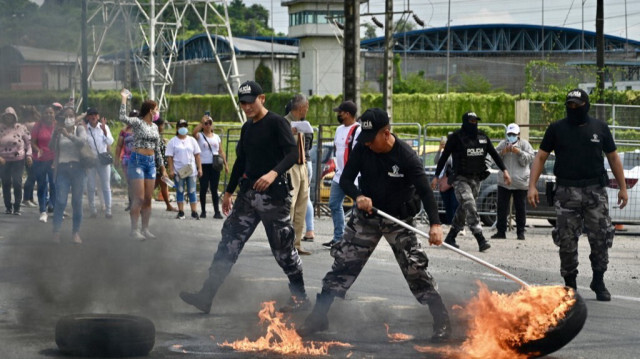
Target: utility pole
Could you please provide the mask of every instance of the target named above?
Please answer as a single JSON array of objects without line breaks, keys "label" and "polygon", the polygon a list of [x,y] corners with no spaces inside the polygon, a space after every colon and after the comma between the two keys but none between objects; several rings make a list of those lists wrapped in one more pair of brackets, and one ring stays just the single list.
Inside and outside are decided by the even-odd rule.
[{"label": "utility pole", "polygon": [[[596,57],[597,75],[597,83],[596,85],[599,93],[598,104],[604,104],[605,73],[604,64],[604,34],[603,30],[604,24],[604,8],[603,0],[597,0],[596,27],[596,43],[597,53]],[[597,106],[597,118],[604,121],[605,112],[603,106]]]},{"label": "utility pole", "polygon": [[446,92],[448,95],[449,91],[449,87],[450,69],[450,38],[451,40],[450,31],[450,24],[451,20],[450,16],[451,4],[451,0],[449,0],[448,5],[448,10],[447,31],[447,43],[446,64],[447,62],[446,69]]},{"label": "utility pole", "polygon": [[343,72],[344,79],[343,96],[343,100],[351,100],[355,102],[359,110],[360,108],[360,89],[359,85],[360,71],[359,63],[360,49],[360,17],[359,0],[345,0],[344,5],[344,49]]},{"label": "utility pole", "polygon": [[150,0],[149,24],[150,28],[149,45],[149,86],[149,98],[152,100],[156,100],[155,89],[155,74],[156,68],[155,61],[156,39],[156,24],[157,20],[156,17],[155,0]]},{"label": "utility pole", "polygon": [[87,0],[82,0],[81,27],[81,53],[81,80],[82,102],[82,112],[87,109],[88,105],[88,72],[87,49]]},{"label": "utility pole", "polygon": [[391,120],[392,118],[392,107],[393,85],[393,9],[393,0],[385,0],[385,42],[384,65],[384,78],[383,101],[383,107],[388,114]]}]

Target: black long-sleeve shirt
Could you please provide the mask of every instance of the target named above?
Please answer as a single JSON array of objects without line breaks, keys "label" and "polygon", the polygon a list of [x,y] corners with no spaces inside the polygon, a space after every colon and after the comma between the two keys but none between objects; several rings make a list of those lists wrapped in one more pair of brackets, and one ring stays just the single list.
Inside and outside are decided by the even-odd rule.
[{"label": "black long-sleeve shirt", "polygon": [[[340,179],[340,185],[344,192],[354,200],[360,195],[364,195],[372,199],[373,205],[377,208],[392,215],[400,214],[402,205],[413,198],[414,194],[418,194],[428,215],[431,224],[440,224],[435,198],[431,189],[422,163],[410,146],[397,138],[390,152],[384,153],[376,153],[358,142],[351,153]],[[355,186],[354,181],[360,172],[360,190]]]},{"label": "black long-sleeve shirt", "polygon": [[[465,148],[460,138],[459,130],[448,136],[447,142],[437,164],[435,176],[438,177],[445,166],[450,155],[453,153],[465,152]],[[485,151],[490,155],[498,167],[504,172],[506,168],[501,158],[493,146],[492,142],[488,138],[484,147]],[[454,162],[453,165],[454,171],[458,165]],[[480,135],[486,136],[481,131]]]},{"label": "black long-sleeve shirt", "polygon": [[291,131],[290,124],[281,116],[270,111],[263,118],[256,122],[249,120],[242,126],[240,138],[236,150],[237,155],[227,187],[225,192],[234,193],[241,176],[245,176],[251,180],[256,180],[273,169],[281,176],[296,163],[298,155],[296,144]]}]

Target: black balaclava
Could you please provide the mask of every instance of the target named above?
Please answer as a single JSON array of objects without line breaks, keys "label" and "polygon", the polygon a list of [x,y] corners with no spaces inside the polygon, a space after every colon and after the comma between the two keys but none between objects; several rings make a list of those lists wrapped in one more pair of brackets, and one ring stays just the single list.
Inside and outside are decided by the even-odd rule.
[{"label": "black balaclava", "polygon": [[[587,122],[588,117],[588,113],[590,106],[589,97],[587,93],[583,90],[577,88],[570,91],[567,95],[565,103],[568,122],[577,126],[582,125]],[[571,102],[577,103],[579,104],[584,103],[584,105],[573,109],[566,106]]]},{"label": "black balaclava", "polygon": [[470,123],[469,120],[470,116],[466,116],[466,113],[464,117],[463,115],[462,129],[462,133],[463,132],[467,135],[472,138],[476,138],[478,133],[478,127],[477,123],[475,124]]},{"label": "black balaclava", "polygon": [[583,124],[587,122],[588,117],[588,113],[590,106],[589,102],[586,102],[584,105],[576,108],[572,108],[566,107],[567,118],[571,124],[578,126]]}]

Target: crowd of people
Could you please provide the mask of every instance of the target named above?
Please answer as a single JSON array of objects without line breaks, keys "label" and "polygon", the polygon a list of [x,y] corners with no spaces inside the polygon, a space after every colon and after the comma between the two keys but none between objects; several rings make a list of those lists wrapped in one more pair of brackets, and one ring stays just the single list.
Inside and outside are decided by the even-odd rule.
[{"label": "crowd of people", "polygon": [[[59,243],[63,219],[69,216],[67,205],[71,193],[72,242],[82,243],[80,232],[83,216],[83,205],[88,205],[87,214],[91,219],[102,215],[108,220],[113,219],[112,182],[120,176],[116,169],[120,169],[126,181],[127,195],[126,209],[131,219],[131,237],[140,240],[156,238],[149,228],[152,198],[155,189],[160,187],[160,198],[165,202],[167,211],[178,211],[177,218],[184,219],[184,194],[186,190],[194,219],[206,218],[206,194],[209,189],[213,197],[214,219],[222,218],[218,198],[218,188],[221,172],[228,169],[220,137],[213,132],[213,119],[209,116],[194,128],[193,136],[189,135],[187,120],[180,120],[177,124],[176,136],[168,141],[163,137],[165,121],[160,117],[156,102],[145,100],[140,109],[127,112],[128,96],[124,91],[118,120],[125,125],[115,139],[106,119],[96,108],[88,108],[86,112],[77,114],[71,101],[64,106],[57,102],[38,109],[34,106],[24,106],[17,111],[9,106],[0,114],[0,178],[6,215],[23,215],[23,207],[37,208],[39,221],[46,224],[52,215],[52,241]],[[171,179],[175,180],[177,208],[172,205],[169,191]],[[196,181],[199,177],[201,188],[201,212],[197,213]],[[204,162],[200,164],[200,152]],[[115,142],[115,151],[111,150]]]},{"label": "crowd of people", "polygon": [[[213,120],[207,112],[191,132],[187,120],[178,120],[175,135],[167,143],[163,137],[164,123],[153,100],[144,100],[139,111],[127,111],[128,91],[123,89],[118,120],[126,126],[118,136],[114,159],[110,152],[114,139],[105,118],[94,107],[77,116],[72,106],[48,105],[41,114],[34,108],[26,108],[21,122],[11,106],[0,115],[0,173],[6,214],[22,215],[21,205],[34,206],[33,190],[36,183],[40,221],[47,223],[48,213],[53,212],[53,240],[57,243],[70,192],[72,205],[72,241],[82,243],[79,232],[83,216],[83,196],[86,190],[90,217],[97,217],[96,192],[102,201],[106,220],[112,218],[111,165],[121,166],[127,180],[132,239],[143,240],[156,238],[150,230],[151,204],[154,190],[159,186],[168,211],[175,211],[169,200],[168,186],[176,187],[177,219],[185,219],[184,202],[188,197],[192,219],[207,218],[206,197],[210,190],[215,220],[228,216],[223,223],[220,242],[200,291],[179,293],[181,300],[209,314],[212,302],[259,222],[263,223],[273,256],[287,277],[291,298],[280,310],[287,313],[311,308],[305,288],[301,255],[312,254],[301,248],[301,241],[313,241],[313,211],[309,200],[310,164],[309,150],[313,141],[313,130],[305,118],[310,102],[300,93],[289,102],[284,117],[265,108],[265,94],[258,82],[247,81],[238,88],[239,105],[248,118],[242,127],[229,180],[220,202],[218,188],[221,172],[230,172],[221,138],[213,132]],[[495,149],[487,135],[477,128],[481,119],[474,111],[463,113],[461,128],[442,139],[434,178],[429,183],[422,162],[412,148],[391,132],[390,118],[384,110],[373,108],[359,116],[355,102],[346,100],[334,109],[339,123],[334,138],[337,165],[328,200],[334,227],[332,239],[325,244],[335,261],[324,279],[313,310],[298,331],[305,336],[328,328],[328,311],[336,296],[344,298],[383,235],[389,244],[417,302],[427,306],[434,320],[432,341],[446,341],[451,335],[449,316],[432,275],[427,270],[428,258],[414,232],[375,214],[380,209],[412,226],[422,207],[429,217],[429,244],[459,247],[455,239],[467,224],[482,253],[492,247],[483,234],[476,206],[479,184],[489,175],[486,159],[489,155],[500,169],[496,231],[492,239],[506,239],[506,222],[509,200],[514,199],[517,239],[525,240],[526,200],[535,207],[539,201],[536,183],[550,151],[555,151],[555,208],[559,220],[552,237],[560,249],[561,273],[566,285],[577,290],[578,240],[584,227],[589,237],[593,278],[590,286],[599,301],[612,300],[603,280],[614,232],[608,212],[606,185],[608,178],[603,163],[605,155],[619,188],[618,205],[623,209],[628,199],[622,165],[607,124],[588,117],[589,97],[583,90],[573,90],[566,95],[567,117],[548,126],[536,156],[530,144],[521,138],[518,124],[509,124],[504,138]],[[433,193],[439,188],[447,208],[445,219],[451,225],[445,238]],[[355,202],[346,226],[343,205],[346,195]],[[199,179],[200,213],[196,185]],[[572,135],[579,140],[566,141]]]}]

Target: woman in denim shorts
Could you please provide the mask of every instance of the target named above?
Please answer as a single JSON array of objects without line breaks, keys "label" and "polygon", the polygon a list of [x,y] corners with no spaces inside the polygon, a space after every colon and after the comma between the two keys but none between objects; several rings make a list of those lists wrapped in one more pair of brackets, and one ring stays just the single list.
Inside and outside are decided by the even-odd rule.
[{"label": "woman in denim shorts", "polygon": [[[128,90],[121,91],[122,100],[119,113],[119,121],[131,126],[134,136],[134,147],[129,160],[127,174],[130,183],[131,207],[130,211],[131,227],[131,232],[130,236],[134,239],[142,240],[156,238],[148,229],[151,212],[151,203],[156,177],[156,168],[160,169],[162,176],[167,176],[160,148],[162,140],[157,127],[152,121],[154,115],[157,111],[157,104],[152,100],[145,100],[142,105],[138,117],[127,117],[126,104],[129,94]],[[138,219],[142,217],[140,231],[138,227]]]}]

